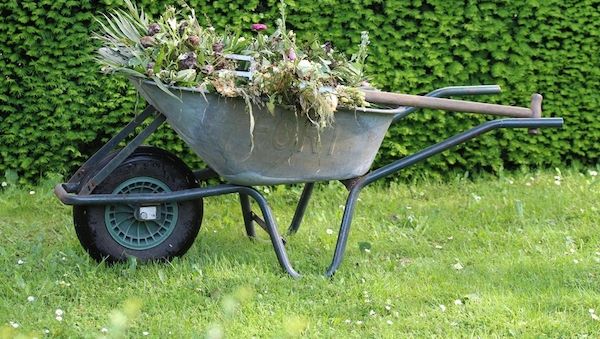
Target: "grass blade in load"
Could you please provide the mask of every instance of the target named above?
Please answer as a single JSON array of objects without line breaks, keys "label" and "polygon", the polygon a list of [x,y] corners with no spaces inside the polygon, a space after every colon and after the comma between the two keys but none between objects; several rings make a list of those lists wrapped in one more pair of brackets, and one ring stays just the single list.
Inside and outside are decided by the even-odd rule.
[{"label": "grass blade in load", "polygon": [[115,13],[110,16],[114,18],[114,22],[128,39],[133,42],[138,44],[141,36],[137,30],[132,29],[131,25],[127,22],[127,20],[122,17],[120,13]]},{"label": "grass blade in load", "polygon": [[143,10],[138,11],[137,7],[129,0],[124,0],[129,13],[125,13],[126,17],[131,19],[131,22],[138,26],[139,31],[145,31],[149,24],[147,19]]},{"label": "grass blade in load", "polygon": [[121,72],[125,73],[127,76],[131,76],[139,78],[147,78],[146,75],[129,68],[121,67],[123,68],[119,68],[118,71]]},{"label": "grass blade in load", "polygon": [[158,87],[164,92],[170,96],[171,96],[181,102],[182,100],[170,91],[169,90],[155,74],[152,78]]},{"label": "grass blade in load", "polygon": [[112,43],[115,44],[119,41],[125,37],[117,31],[117,29],[112,23],[110,19],[106,14],[102,14],[104,17],[108,26],[103,22],[99,19],[95,19],[101,26],[104,31],[108,37],[106,36],[102,36],[103,38]]}]

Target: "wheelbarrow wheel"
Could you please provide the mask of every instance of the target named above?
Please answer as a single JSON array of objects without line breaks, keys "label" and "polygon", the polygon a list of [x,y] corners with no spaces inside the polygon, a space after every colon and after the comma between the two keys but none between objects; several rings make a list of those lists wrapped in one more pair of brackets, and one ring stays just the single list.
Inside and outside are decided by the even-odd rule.
[{"label": "wheelbarrow wheel", "polygon": [[[73,214],[76,233],[84,249],[97,261],[118,262],[133,256],[142,261],[167,260],[184,254],[193,243],[199,231],[203,215],[203,200],[199,199],[190,201],[165,203],[147,206],[117,204],[100,206],[75,206]],[[92,194],[120,194],[169,192],[198,187],[198,183],[190,169],[178,158],[170,153],[154,147],[142,146],[131,155],[98,186],[93,190]],[[101,161],[96,168],[100,168],[117,154],[113,153]]]}]

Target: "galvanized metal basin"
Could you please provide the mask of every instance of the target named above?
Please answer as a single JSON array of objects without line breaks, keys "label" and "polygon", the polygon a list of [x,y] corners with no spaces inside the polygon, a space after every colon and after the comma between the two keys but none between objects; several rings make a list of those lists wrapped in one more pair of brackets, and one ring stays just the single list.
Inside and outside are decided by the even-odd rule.
[{"label": "galvanized metal basin", "polygon": [[386,132],[394,117],[395,110],[363,109],[336,112],[333,126],[317,132],[316,128],[306,119],[296,117],[293,112],[277,107],[273,115],[265,108],[253,106],[254,130],[251,135],[250,117],[244,100],[236,98],[225,98],[219,95],[204,93],[190,88],[168,87],[177,98],[167,94],[152,82],[140,80],[131,80],[136,88],[147,101],[166,117],[169,124],[189,146],[212,168],[228,182],[243,185],[265,185],[347,179],[363,175],[369,170]]}]

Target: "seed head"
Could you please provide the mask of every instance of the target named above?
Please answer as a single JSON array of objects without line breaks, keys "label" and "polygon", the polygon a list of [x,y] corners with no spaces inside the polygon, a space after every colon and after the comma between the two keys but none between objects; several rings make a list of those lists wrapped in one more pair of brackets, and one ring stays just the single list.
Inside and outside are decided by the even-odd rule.
[{"label": "seed head", "polygon": [[190,46],[195,47],[199,46],[200,42],[200,38],[199,37],[195,35],[192,35],[188,37],[187,41]]},{"label": "seed head", "polygon": [[216,42],[218,43],[214,43],[212,47],[213,51],[218,54],[222,53],[222,52],[224,48],[224,44],[221,42]]},{"label": "seed head", "polygon": [[159,24],[157,23],[153,23],[148,26],[148,36],[153,36],[158,33],[160,32],[161,28]]},{"label": "seed head", "polygon": [[146,74],[148,77],[152,77],[154,74],[154,69],[155,63],[153,62],[149,62],[147,65],[146,70]]},{"label": "seed head", "polygon": [[140,37],[140,42],[143,47],[146,48],[153,46],[156,44],[156,40],[151,36],[145,36],[141,38]]},{"label": "seed head", "polygon": [[178,28],[179,34],[182,35],[185,31],[185,30],[188,26],[188,22],[186,21],[182,21]]},{"label": "seed head", "polygon": [[206,65],[201,68],[201,71],[206,74],[210,74],[214,72],[214,68],[213,66],[209,64],[210,65]]},{"label": "seed head", "polygon": [[191,69],[195,68],[197,60],[197,56],[195,52],[187,52],[182,54],[178,57],[180,69]]}]

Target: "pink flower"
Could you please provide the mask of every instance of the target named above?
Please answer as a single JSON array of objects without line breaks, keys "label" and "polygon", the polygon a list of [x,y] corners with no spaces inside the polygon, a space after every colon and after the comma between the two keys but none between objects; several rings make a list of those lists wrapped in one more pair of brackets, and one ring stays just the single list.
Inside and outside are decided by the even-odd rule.
[{"label": "pink flower", "polygon": [[259,23],[256,23],[251,25],[251,29],[254,31],[262,31],[267,29],[267,25]]}]

